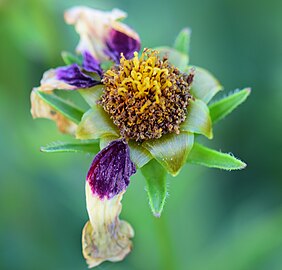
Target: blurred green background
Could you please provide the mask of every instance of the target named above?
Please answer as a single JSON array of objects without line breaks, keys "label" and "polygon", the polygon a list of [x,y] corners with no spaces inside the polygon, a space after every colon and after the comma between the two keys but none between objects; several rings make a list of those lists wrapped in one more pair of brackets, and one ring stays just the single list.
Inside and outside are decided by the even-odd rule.
[{"label": "blurred green background", "polygon": [[153,269],[178,270],[282,270],[282,172],[281,168],[282,134],[282,0],[257,1],[253,0],[176,0],[172,1],[152,0],[135,1],[131,0],[116,1],[100,0],[0,0],[0,194],[0,270],[88,269],[81,255],[81,230],[87,219],[84,192],[84,178],[93,157],[80,154],[44,154],[39,152],[39,147],[53,141],[68,139],[58,133],[54,123],[48,120],[32,120],[29,112],[30,108],[29,95],[33,86],[37,86],[44,70],[63,64],[59,53],[63,50],[73,51],[79,39],[72,27],[63,22],[63,10],[74,5],[88,5],[92,7],[107,9],[118,7],[128,12],[129,16],[126,22],[139,32],[144,46],[170,45],[179,31],[186,26],[192,27],[191,63],[207,68],[215,74],[225,87],[225,94],[234,89],[250,86],[253,90],[248,101],[214,128],[215,138],[208,145],[226,152],[230,151],[248,163],[248,167],[244,171],[228,172],[187,165],[177,178],[169,178],[169,197],[162,217],[159,221],[151,215],[144,188],[145,183],[140,174],[134,176],[123,201],[122,217],[130,222],[135,229],[134,250],[123,262],[114,264],[106,263],[96,269],[133,270]]}]

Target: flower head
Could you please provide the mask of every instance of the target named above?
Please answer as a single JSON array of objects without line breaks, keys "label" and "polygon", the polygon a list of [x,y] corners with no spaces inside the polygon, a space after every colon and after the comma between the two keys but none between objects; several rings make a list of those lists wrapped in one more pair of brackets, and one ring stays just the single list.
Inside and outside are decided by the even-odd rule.
[{"label": "flower head", "polygon": [[133,59],[128,60],[122,55],[119,66],[114,66],[105,73],[102,81],[105,85],[105,90],[100,103],[113,120],[114,124],[117,125],[122,136],[129,139],[140,141],[159,138],[163,135],[172,132],[179,133],[179,126],[186,118],[188,102],[191,97],[189,90],[193,79],[193,74],[189,75],[181,72],[175,67],[170,65],[167,58],[160,59],[157,51],[144,50],[140,58],[135,51]]},{"label": "flower head", "polygon": [[[84,228],[82,238],[83,254],[90,268],[94,267],[106,260],[113,261],[120,261],[129,253],[132,247],[131,239],[134,234],[132,227],[127,222],[118,220],[121,209],[121,200],[130,182],[130,178],[139,168],[147,181],[147,190],[152,213],[159,218],[167,195],[166,186],[166,173],[176,176],[187,162],[228,170],[245,168],[245,164],[232,156],[209,149],[196,142],[195,133],[213,139],[212,124],[221,119],[246,99],[251,90],[245,89],[211,105],[208,104],[216,93],[223,89],[218,81],[206,70],[189,66],[188,52],[190,33],[186,28],[179,34],[173,47],[160,47],[156,49],[145,49],[139,57],[140,39],[136,32],[119,20],[126,18],[126,13],[117,9],[105,12],[84,7],[75,7],[64,13],[67,23],[73,25],[80,36],[80,41],[77,47],[78,57],[71,55],[64,55],[65,66],[49,70],[44,73],[40,86],[32,90],[31,97],[31,112],[34,118],[40,117],[49,118],[55,121],[62,132],[73,134],[77,140],[70,144],[60,144],[42,149],[48,152],[89,152],[95,155],[86,178],[86,202],[89,219]],[[87,111],[78,107],[75,103],[56,94],[61,91],[79,92],[89,106]]]}]

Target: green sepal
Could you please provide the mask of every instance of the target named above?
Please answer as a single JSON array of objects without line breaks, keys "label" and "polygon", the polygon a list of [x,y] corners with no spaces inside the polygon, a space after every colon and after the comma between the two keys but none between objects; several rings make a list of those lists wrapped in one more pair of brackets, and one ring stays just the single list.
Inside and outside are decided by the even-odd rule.
[{"label": "green sepal", "polygon": [[164,135],[159,139],[151,140],[146,141],[142,144],[161,165],[172,175],[175,176],[178,174],[182,167],[185,163],[188,155],[193,146],[194,141],[194,137],[193,133],[186,132],[182,132],[178,134],[173,133]]},{"label": "green sepal", "polygon": [[115,63],[113,61],[107,60],[109,61],[103,61],[101,64],[101,68],[104,70],[102,71],[106,71],[113,67]]},{"label": "green sepal", "polygon": [[213,135],[212,128],[212,124],[209,112],[209,108],[207,106],[203,101],[197,99],[195,100],[190,100],[189,102],[187,115],[185,121],[181,124],[180,128],[182,131],[186,131],[205,135],[207,138],[212,139]]},{"label": "green sepal", "polygon": [[67,142],[54,142],[49,145],[40,148],[40,151],[48,153],[59,153],[66,152],[83,153],[87,153],[96,154],[100,151],[99,146],[98,140],[93,140],[91,141],[79,141],[71,143]]},{"label": "green sepal", "polygon": [[104,89],[104,85],[97,85],[95,86],[90,88],[84,89],[80,89],[79,92],[84,99],[90,106],[91,107],[97,105],[97,102],[101,97],[103,93]]},{"label": "green sepal", "polygon": [[194,143],[193,149],[191,151],[188,157],[187,162],[194,164],[201,165],[212,168],[216,168],[226,170],[240,170],[245,168],[246,164],[232,155],[231,154],[223,153],[217,151],[204,146],[198,143]]},{"label": "green sepal", "polygon": [[183,29],[182,29],[176,38],[175,42],[173,47],[178,51],[181,53],[188,55],[189,55],[189,51],[191,35],[191,29],[189,28],[185,28]]},{"label": "green sepal", "polygon": [[115,140],[119,139],[119,137],[117,136],[110,135],[102,137],[100,139],[100,149],[102,149],[108,146],[110,142],[114,141]]},{"label": "green sepal", "polygon": [[168,59],[169,63],[173,65],[178,68],[178,69],[183,71],[187,66],[188,64],[188,60],[189,60],[187,55],[176,50],[176,49],[168,47],[158,47],[154,49],[158,51],[159,51],[161,59],[163,57],[168,57]]},{"label": "green sepal", "polygon": [[154,216],[159,218],[161,214],[165,203],[165,200],[167,196],[167,187],[166,178],[167,174],[165,169],[154,159],[153,159],[143,167],[142,166],[141,171],[143,175],[146,180],[147,192],[149,200],[149,203]]},{"label": "green sepal", "polygon": [[98,105],[97,105],[95,106],[94,106],[84,114],[80,123],[78,126],[76,134],[76,138],[79,139],[86,140],[93,139],[97,139],[101,137],[111,135],[115,136],[119,136],[119,134],[118,130],[114,124],[113,123],[108,114],[104,111],[102,107]]},{"label": "green sepal", "polygon": [[84,113],[82,110],[78,108],[74,105],[69,102],[68,102],[63,99],[52,93],[48,93],[40,91],[37,91],[36,94],[43,100],[53,108],[72,121],[77,124],[80,122],[82,117]]},{"label": "green sepal", "polygon": [[246,88],[242,90],[234,93],[225,98],[222,99],[214,103],[209,106],[211,118],[213,123],[215,123],[220,120],[222,119],[229,114],[237,107],[245,101],[250,94],[251,90],[250,88]]},{"label": "green sepal", "polygon": [[81,66],[83,61],[82,62],[82,57],[80,56],[75,55],[69,52],[63,51],[61,54],[63,60],[66,65],[77,64]]},{"label": "green sepal", "polygon": [[208,71],[202,68],[194,66],[188,66],[185,71],[189,73],[190,69],[195,69],[195,74],[193,82],[191,88],[191,93],[193,97],[201,100],[207,103],[220,91],[224,89],[223,88],[222,86],[216,78]]},{"label": "green sepal", "polygon": [[132,161],[136,166],[137,168],[141,168],[146,164],[152,159],[152,157],[149,151],[144,148],[141,144],[132,140],[131,139],[128,143],[130,148],[130,157]]}]

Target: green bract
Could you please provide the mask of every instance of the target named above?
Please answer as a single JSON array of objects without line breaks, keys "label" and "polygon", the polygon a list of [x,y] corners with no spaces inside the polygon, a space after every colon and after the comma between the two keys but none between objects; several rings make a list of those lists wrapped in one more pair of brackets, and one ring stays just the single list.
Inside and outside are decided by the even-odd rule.
[{"label": "green bract", "polygon": [[[149,140],[139,143],[133,140],[127,141],[130,148],[130,158],[141,171],[146,180],[147,190],[151,209],[155,216],[160,216],[166,199],[167,192],[166,175],[176,176],[184,165],[188,163],[227,170],[235,170],[242,169],[247,165],[233,156],[210,149],[197,142],[200,134],[212,140],[213,134],[213,129],[212,125],[225,117],[246,100],[250,92],[249,88],[238,91],[209,105],[209,103],[218,92],[223,89],[217,79],[209,72],[202,68],[189,64],[189,57],[190,29],[184,29],[177,37],[173,47],[160,47],[156,48],[162,55],[168,57],[169,62],[183,72],[195,71],[195,75],[191,90],[192,98],[189,102],[186,119],[180,126],[180,134],[172,133],[164,135],[160,139]],[[88,110],[83,110],[52,92],[48,93],[38,91],[34,93],[42,100],[49,105],[59,115],[63,116],[77,125],[75,134],[76,140],[69,143],[54,143],[40,149],[44,152],[83,152],[96,154],[110,142],[121,137],[118,129],[103,108],[96,102],[101,98],[104,88],[102,84],[88,89],[77,90],[88,105]],[[81,59],[68,53],[63,53],[63,58],[66,64],[81,63]],[[112,61],[101,65],[106,69],[112,66]]]}]

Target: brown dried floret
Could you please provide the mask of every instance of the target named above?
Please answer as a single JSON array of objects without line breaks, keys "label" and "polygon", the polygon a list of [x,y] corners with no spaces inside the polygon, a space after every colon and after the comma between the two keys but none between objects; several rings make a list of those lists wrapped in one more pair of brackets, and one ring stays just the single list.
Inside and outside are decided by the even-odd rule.
[{"label": "brown dried floret", "polygon": [[133,59],[126,60],[122,55],[119,66],[114,66],[104,74],[103,82],[106,86],[100,102],[106,112],[108,112],[115,125],[118,127],[123,137],[140,141],[159,138],[163,135],[172,132],[179,133],[179,127],[186,117],[188,103],[191,96],[189,91],[193,78],[193,72],[189,75],[181,72],[175,67],[169,64],[167,58],[160,59],[157,51],[147,50],[145,49],[139,60],[137,52],[136,52]]}]

